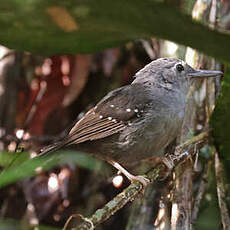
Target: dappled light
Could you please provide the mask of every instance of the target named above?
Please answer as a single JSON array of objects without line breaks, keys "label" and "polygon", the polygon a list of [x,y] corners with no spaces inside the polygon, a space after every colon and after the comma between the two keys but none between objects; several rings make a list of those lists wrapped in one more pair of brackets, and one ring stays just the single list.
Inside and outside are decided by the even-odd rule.
[{"label": "dappled light", "polygon": [[229,153],[230,149],[229,135],[230,65],[229,19],[230,5],[228,1],[205,0],[183,1],[151,1],[145,0],[109,1],[73,1],[47,2],[43,0],[33,1],[23,1],[3,0],[0,15],[0,215],[0,229],[29,230],[90,230],[95,229],[108,230],[190,230],[229,229],[230,223],[228,185],[230,181]]}]

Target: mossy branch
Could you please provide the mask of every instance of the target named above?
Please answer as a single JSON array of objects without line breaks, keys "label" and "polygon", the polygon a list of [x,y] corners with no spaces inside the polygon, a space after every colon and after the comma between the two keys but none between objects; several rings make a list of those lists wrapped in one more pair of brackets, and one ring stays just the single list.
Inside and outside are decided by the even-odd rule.
[{"label": "mossy branch", "polygon": [[[95,228],[99,224],[103,222],[109,218],[115,213],[119,210],[130,201],[133,201],[143,190],[143,186],[140,182],[136,181],[129,186],[122,192],[113,199],[106,204],[103,208],[97,210],[91,217],[87,218],[82,217],[83,223],[78,226],[72,228],[72,230],[91,230]],[[207,139],[209,135],[209,132],[204,132],[193,137],[177,147],[176,149],[176,153],[178,157],[173,159],[173,163],[177,166],[181,162],[185,160],[193,154],[194,152],[192,148],[186,149],[195,145],[199,145],[200,148]],[[150,184],[164,177],[166,172],[168,172],[168,168],[163,163],[159,163],[156,167],[152,169],[144,176],[150,180]],[[182,153],[186,152],[186,154]]]}]

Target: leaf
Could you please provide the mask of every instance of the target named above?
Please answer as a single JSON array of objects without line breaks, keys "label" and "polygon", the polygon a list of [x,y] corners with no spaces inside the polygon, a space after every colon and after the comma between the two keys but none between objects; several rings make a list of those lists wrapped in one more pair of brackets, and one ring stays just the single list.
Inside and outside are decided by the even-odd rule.
[{"label": "leaf", "polygon": [[[29,230],[33,230],[36,228],[33,226],[28,226],[29,224],[25,222],[21,221],[17,221],[12,219],[0,219],[0,225],[2,230],[20,230],[25,229]],[[62,229],[47,226],[41,225],[39,225],[37,226],[39,230],[60,230]]]},{"label": "leaf", "polygon": [[61,165],[70,163],[75,164],[81,167],[87,168],[87,169],[96,171],[101,173],[100,169],[102,163],[98,160],[86,154],[80,152],[70,151],[62,151],[56,153],[41,157],[30,159],[27,153],[22,153],[14,160],[15,156],[11,156],[7,158],[7,156],[1,156],[7,154],[8,155],[10,154],[7,152],[0,154],[1,158],[0,159],[0,165],[6,164],[6,158],[8,163],[13,159],[13,164],[11,164],[9,168],[3,170],[0,174],[0,188],[4,186],[17,181],[23,178],[29,177],[36,175],[36,171],[39,167],[39,172],[49,169],[56,165]]},{"label": "leaf", "polygon": [[[216,32],[201,24],[192,20],[190,16],[185,15],[182,11],[177,8],[162,1],[152,0],[118,0],[114,1],[100,0],[79,0],[57,1],[54,10],[49,10],[47,15],[47,9],[53,9],[53,1],[40,0],[34,1],[24,0],[20,1],[16,0],[2,0],[0,14],[0,43],[8,47],[19,50],[24,50],[43,55],[47,55],[65,53],[87,53],[101,50],[110,47],[114,47],[128,41],[143,38],[156,37],[174,41],[178,43],[198,49],[209,55],[217,57],[224,60],[230,61],[230,53],[225,51],[230,49],[229,35]],[[57,19],[57,13],[59,11],[67,18],[67,22],[58,22],[63,18]],[[74,30],[74,25],[73,21],[77,22],[78,29]]]},{"label": "leaf", "polygon": [[77,23],[75,20],[69,13],[65,8],[61,7],[50,7],[46,10],[49,15],[56,25],[64,31],[67,32],[72,32],[78,29]]}]

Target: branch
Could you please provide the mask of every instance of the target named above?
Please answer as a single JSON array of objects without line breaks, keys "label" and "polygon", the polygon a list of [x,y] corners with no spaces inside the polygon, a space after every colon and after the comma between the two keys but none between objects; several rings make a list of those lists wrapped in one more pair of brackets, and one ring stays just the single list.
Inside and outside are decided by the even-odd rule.
[{"label": "branch", "polygon": [[187,160],[184,164],[180,164],[175,171],[175,188],[173,192],[172,208],[171,223],[171,230],[190,230],[191,228],[191,224],[192,194],[192,169],[193,171],[192,162]]},{"label": "branch", "polygon": [[[119,210],[130,201],[132,201],[143,191],[143,187],[140,182],[136,181],[127,187],[124,191],[119,194],[112,200],[107,203],[103,208],[99,209],[89,218],[83,218],[83,223],[76,227],[72,228],[72,230],[91,230],[95,228],[99,224],[103,222],[109,218],[115,213]],[[177,151],[178,157],[174,161],[175,167],[181,162],[190,157],[193,151],[189,150],[190,154],[187,154],[188,152],[187,147],[192,145],[203,144],[206,140],[209,135],[209,132],[203,132],[197,136],[193,137],[177,147]],[[168,172],[168,168],[162,163],[161,163],[152,169],[144,176],[149,179],[151,184],[157,180],[162,179],[162,175],[165,176],[165,172]],[[183,152],[186,148],[186,154],[183,153]]]},{"label": "branch", "polygon": [[223,178],[223,172],[224,170],[222,165],[219,159],[218,153],[215,153],[215,169],[216,173],[217,189],[218,200],[220,211],[223,228],[223,230],[228,230],[230,225],[230,219],[226,202],[225,201],[225,190]]}]

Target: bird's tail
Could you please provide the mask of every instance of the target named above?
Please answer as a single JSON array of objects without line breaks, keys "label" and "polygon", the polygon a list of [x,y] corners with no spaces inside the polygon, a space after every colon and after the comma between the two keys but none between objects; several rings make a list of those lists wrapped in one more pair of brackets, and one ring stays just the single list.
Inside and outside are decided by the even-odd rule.
[{"label": "bird's tail", "polygon": [[49,145],[41,149],[38,155],[39,156],[43,156],[48,154],[51,153],[55,152],[65,146],[66,144],[60,141],[61,142],[57,142]]},{"label": "bird's tail", "polygon": [[66,147],[72,144],[76,141],[75,133],[73,133],[71,134],[66,136],[59,141],[56,142],[52,144],[46,146],[42,149],[40,151],[38,155],[38,157],[41,156],[47,155],[47,154],[55,152],[60,149],[64,147]]}]

